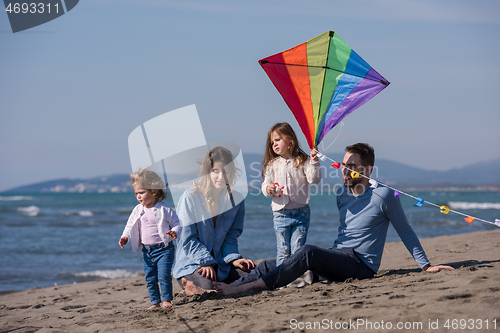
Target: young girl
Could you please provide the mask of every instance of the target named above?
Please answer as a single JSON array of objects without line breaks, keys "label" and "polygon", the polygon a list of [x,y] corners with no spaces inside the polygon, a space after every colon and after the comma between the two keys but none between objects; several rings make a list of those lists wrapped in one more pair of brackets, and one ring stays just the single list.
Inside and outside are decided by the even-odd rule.
[{"label": "young girl", "polygon": [[[142,248],[145,277],[150,300],[150,309],[159,307],[168,308],[172,306],[172,282],[171,271],[174,258],[174,247],[172,242],[182,230],[177,216],[173,209],[161,201],[167,197],[164,191],[165,184],[157,174],[147,169],[142,169],[130,176],[136,197],[140,204],[133,209],[119,242],[121,248],[131,240],[132,251],[137,252]],[[158,284],[159,282],[161,287],[161,296]]]},{"label": "young girl", "polygon": [[306,241],[310,218],[310,211],[309,206],[310,198],[309,185],[321,182],[321,171],[316,149],[312,149],[310,157],[301,149],[295,133],[289,123],[277,123],[270,129],[267,138],[262,174],[264,181],[262,185],[262,192],[267,197],[273,196],[271,207],[273,211],[274,221],[274,227],[277,239],[277,249],[276,264],[280,265],[284,259],[297,251]]}]

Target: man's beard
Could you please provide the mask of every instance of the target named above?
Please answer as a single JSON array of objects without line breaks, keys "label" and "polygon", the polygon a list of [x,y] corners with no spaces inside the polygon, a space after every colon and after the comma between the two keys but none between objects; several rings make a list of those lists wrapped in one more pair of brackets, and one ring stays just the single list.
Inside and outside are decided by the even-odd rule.
[{"label": "man's beard", "polygon": [[358,178],[351,178],[347,180],[344,180],[344,186],[348,188],[353,188],[357,185],[362,183],[362,179]]}]

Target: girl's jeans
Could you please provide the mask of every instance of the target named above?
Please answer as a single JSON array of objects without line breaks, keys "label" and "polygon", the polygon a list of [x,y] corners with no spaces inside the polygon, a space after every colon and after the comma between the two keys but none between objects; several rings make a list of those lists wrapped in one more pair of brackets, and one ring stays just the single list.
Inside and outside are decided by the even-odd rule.
[{"label": "girl's jeans", "polygon": [[[143,254],[143,258],[145,277],[150,300],[150,305],[155,305],[164,301],[170,301],[173,299],[171,270],[174,258],[174,246],[171,241],[167,247],[164,243],[153,245],[144,245],[142,250]],[[161,296],[158,284],[160,284],[161,288]]]},{"label": "girl's jeans", "polygon": [[303,207],[294,209],[284,209],[273,212],[274,220],[274,225],[277,241],[277,248],[276,265],[278,266],[288,257],[296,252],[306,243],[307,233],[309,227],[310,217],[310,209],[308,205]]}]

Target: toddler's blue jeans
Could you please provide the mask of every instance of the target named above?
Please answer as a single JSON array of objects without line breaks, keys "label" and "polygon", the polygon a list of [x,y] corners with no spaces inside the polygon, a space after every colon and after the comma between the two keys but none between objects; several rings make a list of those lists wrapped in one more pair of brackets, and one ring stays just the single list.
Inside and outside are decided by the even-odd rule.
[{"label": "toddler's blue jeans", "polygon": [[[174,246],[171,241],[167,247],[164,243],[153,245],[144,245],[142,250],[143,254],[143,258],[145,277],[150,300],[150,305],[154,305],[164,301],[171,301],[173,298],[171,271],[174,259]],[[160,290],[158,284],[160,284],[161,290],[161,295]]]},{"label": "toddler's blue jeans", "polygon": [[288,257],[293,254],[306,243],[307,233],[310,221],[310,211],[309,204],[303,207],[294,209],[283,209],[273,212],[274,222],[274,226],[277,242],[277,246],[276,265],[278,266]]}]

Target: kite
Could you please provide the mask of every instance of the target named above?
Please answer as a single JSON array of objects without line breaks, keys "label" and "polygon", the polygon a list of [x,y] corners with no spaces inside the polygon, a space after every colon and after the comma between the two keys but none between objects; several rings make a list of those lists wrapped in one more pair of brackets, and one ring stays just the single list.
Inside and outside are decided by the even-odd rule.
[{"label": "kite", "polygon": [[377,72],[332,31],[330,31],[293,48],[260,60],[259,62],[291,110],[299,124],[306,138],[311,149],[316,146],[330,130],[349,114],[372,98],[389,85],[388,81]]}]

